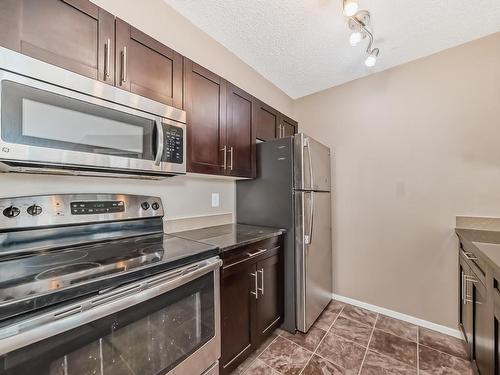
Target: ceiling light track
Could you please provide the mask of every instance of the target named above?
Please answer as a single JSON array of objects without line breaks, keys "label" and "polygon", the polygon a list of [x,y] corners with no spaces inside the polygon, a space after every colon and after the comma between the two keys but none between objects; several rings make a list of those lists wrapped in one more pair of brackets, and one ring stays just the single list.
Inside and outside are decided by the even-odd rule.
[{"label": "ceiling light track", "polygon": [[348,17],[348,25],[352,33],[349,39],[351,45],[354,46],[358,45],[362,40],[368,37],[369,41],[366,51],[367,57],[364,64],[368,67],[372,67],[376,64],[379,53],[380,52],[378,48],[373,48],[374,40],[373,32],[369,29],[370,21],[370,13],[366,10],[357,10],[360,9],[356,0],[343,0],[343,12],[346,17]]}]

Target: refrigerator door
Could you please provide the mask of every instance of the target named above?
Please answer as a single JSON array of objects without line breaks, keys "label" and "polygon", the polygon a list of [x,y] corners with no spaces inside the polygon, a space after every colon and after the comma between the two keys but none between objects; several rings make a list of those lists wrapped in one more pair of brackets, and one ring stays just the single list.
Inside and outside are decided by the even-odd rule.
[{"label": "refrigerator door", "polygon": [[297,314],[296,323],[298,331],[307,332],[311,326],[331,300],[333,291],[332,248],[331,205],[331,196],[329,192],[296,191],[294,196],[296,215],[295,229],[296,241],[296,308]]},{"label": "refrigerator door", "polygon": [[330,191],[331,187],[331,181],[330,177],[331,173],[330,164],[330,149],[302,132],[294,136],[295,159],[294,164],[294,189],[299,190]]}]

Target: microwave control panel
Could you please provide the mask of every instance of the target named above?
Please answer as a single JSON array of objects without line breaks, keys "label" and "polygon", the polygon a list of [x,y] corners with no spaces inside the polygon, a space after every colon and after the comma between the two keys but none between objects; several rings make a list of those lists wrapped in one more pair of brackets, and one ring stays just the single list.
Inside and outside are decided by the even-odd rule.
[{"label": "microwave control panel", "polygon": [[171,163],[182,164],[183,162],[184,134],[184,130],[180,127],[175,126],[171,125],[164,125],[164,150],[163,157],[162,161]]}]

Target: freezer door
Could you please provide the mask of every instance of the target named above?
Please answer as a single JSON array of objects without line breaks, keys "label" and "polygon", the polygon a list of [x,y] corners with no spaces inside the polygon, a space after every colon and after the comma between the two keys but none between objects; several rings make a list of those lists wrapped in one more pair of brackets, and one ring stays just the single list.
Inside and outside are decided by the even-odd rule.
[{"label": "freezer door", "polygon": [[294,162],[294,189],[299,190],[330,191],[331,185],[330,152],[329,148],[303,133],[300,133],[294,136],[295,159]]},{"label": "freezer door", "polygon": [[296,209],[296,268],[296,289],[297,329],[302,332],[307,332],[332,298],[332,281],[333,277],[332,264],[332,238],[331,215],[331,195],[327,192],[318,192],[296,191],[294,196]]}]

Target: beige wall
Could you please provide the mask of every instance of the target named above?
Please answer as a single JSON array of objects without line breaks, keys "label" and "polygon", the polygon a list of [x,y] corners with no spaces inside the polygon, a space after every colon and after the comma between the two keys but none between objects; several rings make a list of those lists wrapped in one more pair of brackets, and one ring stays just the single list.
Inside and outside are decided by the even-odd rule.
[{"label": "beige wall", "polygon": [[[188,176],[180,176],[157,181],[124,179],[99,178],[64,176],[54,176],[19,174],[0,174],[0,197],[10,197],[28,195],[36,195],[66,193],[116,193],[148,195],[161,197],[166,211],[164,217],[168,220],[190,217],[234,213],[235,205],[235,181],[204,177]],[[220,208],[211,208],[211,192],[218,192],[220,196]]]},{"label": "beige wall", "polygon": [[339,294],[451,327],[456,328],[457,316],[457,239],[453,232],[456,215],[500,216],[500,33],[368,77],[300,99],[295,104],[295,113],[302,130],[333,148],[334,158],[332,170],[334,182],[334,290]]},{"label": "beige wall", "polygon": [[93,0],[93,2],[148,34],[187,57],[207,68],[250,93],[256,97],[286,114],[291,115],[293,102],[291,98],[264,78],[232,53],[205,33],[196,27],[188,20],[182,16],[162,0]]},{"label": "beige wall", "polygon": [[[160,196],[166,208],[166,219],[173,219],[206,215],[233,214],[235,210],[235,182],[230,180],[188,176],[171,178],[161,181],[145,181],[99,178],[38,176],[28,175],[0,174],[0,197],[37,194],[92,192],[142,194]],[[97,4],[179,52],[215,72],[286,114],[291,114],[293,100],[217,42],[198,29],[161,0],[94,0]],[[220,192],[220,208],[211,208],[211,192]],[[184,227],[195,222],[190,221],[180,223]],[[214,218],[214,223],[220,222],[220,218]],[[226,221],[227,215],[221,218]]]}]

